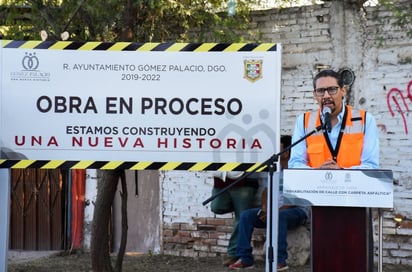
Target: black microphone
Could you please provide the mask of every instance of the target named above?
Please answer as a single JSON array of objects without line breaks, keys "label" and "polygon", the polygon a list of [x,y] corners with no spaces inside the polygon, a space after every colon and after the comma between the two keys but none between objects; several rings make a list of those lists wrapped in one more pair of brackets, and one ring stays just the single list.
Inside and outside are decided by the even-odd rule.
[{"label": "black microphone", "polygon": [[330,133],[332,128],[331,123],[330,115],[331,113],[331,109],[328,107],[323,107],[322,114],[323,112],[324,120],[324,127],[328,133]]}]

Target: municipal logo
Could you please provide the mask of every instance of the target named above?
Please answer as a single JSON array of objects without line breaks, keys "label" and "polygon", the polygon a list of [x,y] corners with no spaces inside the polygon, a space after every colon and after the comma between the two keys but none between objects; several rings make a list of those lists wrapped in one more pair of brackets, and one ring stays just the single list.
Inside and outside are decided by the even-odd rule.
[{"label": "municipal logo", "polygon": [[337,181],[334,176],[332,172],[330,171],[326,171],[324,175],[324,177],[321,181],[322,183],[327,184],[335,184]]},{"label": "municipal logo", "polygon": [[36,55],[35,53],[30,53],[26,52],[25,55],[22,60],[22,65],[24,69],[24,70],[31,71],[36,71],[39,66],[39,60]]},{"label": "municipal logo", "polygon": [[256,60],[252,59],[250,60],[244,60],[244,78],[252,82],[256,82],[258,80],[262,78],[262,72],[263,64],[262,66],[263,60]]},{"label": "municipal logo", "polygon": [[333,179],[333,175],[332,172],[327,171],[325,174],[325,180],[332,180]]},{"label": "municipal logo", "polygon": [[11,80],[16,81],[40,81],[38,82],[50,81],[50,73],[43,71],[39,69],[40,65],[40,60],[38,56],[37,56],[35,52],[25,52],[20,61],[21,66],[22,70],[18,71],[11,72],[10,75]]}]

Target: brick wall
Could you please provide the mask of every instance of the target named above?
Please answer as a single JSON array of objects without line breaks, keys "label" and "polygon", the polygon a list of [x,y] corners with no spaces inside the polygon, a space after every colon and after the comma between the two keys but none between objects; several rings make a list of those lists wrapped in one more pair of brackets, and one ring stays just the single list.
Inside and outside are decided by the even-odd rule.
[{"label": "brick wall", "polygon": [[[393,170],[395,179],[394,194],[394,210],[384,210],[384,241],[383,245],[384,263],[401,263],[412,264],[412,248],[410,244],[412,237],[412,225],[406,222],[396,225],[392,215],[398,213],[412,219],[412,171],[411,162],[412,146],[411,142],[412,126],[412,40],[401,29],[391,26],[393,19],[390,12],[376,7],[357,9],[344,1],[329,1],[325,4],[276,10],[255,11],[251,25],[255,38],[259,37],[259,41],[282,43],[282,55],[281,134],[292,134],[296,116],[304,111],[317,108],[312,96],[311,87],[312,77],[320,67],[330,67],[334,69],[349,68],[355,72],[356,79],[347,98],[347,102],[357,107],[365,109],[374,115],[379,127],[381,168]],[[224,217],[225,226],[219,224],[223,222],[211,212],[208,205],[203,206],[202,202],[211,196],[212,180],[210,174],[206,173],[162,172],[162,192],[164,251],[171,254],[200,256],[205,254],[220,255],[227,242],[229,231],[216,236],[222,229],[229,230],[231,215]],[[377,215],[373,219],[377,226]],[[204,234],[205,242],[200,239]]]},{"label": "brick wall", "polygon": [[[163,224],[163,239],[164,253],[167,254],[180,256],[201,257],[225,256],[228,243],[232,230],[233,223],[233,219],[217,218],[211,217],[207,218],[201,217],[203,218],[193,218],[193,223],[181,223]],[[257,256],[263,256],[265,239],[265,229],[259,229],[254,232],[254,235],[252,241]]]}]

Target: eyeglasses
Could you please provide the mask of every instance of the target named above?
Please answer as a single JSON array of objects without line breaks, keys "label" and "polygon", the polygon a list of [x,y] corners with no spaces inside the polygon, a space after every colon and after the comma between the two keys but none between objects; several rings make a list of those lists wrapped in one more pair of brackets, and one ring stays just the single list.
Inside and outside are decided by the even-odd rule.
[{"label": "eyeglasses", "polygon": [[336,86],[330,86],[332,87],[322,88],[318,88],[314,90],[315,95],[318,96],[324,96],[325,92],[327,91],[329,95],[333,95],[336,94],[340,87]]}]

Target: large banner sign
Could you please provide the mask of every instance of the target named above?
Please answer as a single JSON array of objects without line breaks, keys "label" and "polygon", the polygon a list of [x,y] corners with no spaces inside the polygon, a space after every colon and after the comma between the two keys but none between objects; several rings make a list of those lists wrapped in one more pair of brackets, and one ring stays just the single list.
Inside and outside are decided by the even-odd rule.
[{"label": "large banner sign", "polygon": [[1,156],[0,167],[11,167],[9,161],[19,161],[32,163],[36,161],[56,161],[53,165],[57,167],[67,161],[141,162],[208,163],[228,163],[252,165],[262,163],[278,150],[281,50],[279,44],[194,44],[172,43],[165,44],[113,43],[42,42],[38,41],[3,41],[0,56],[1,85],[0,124]]}]

